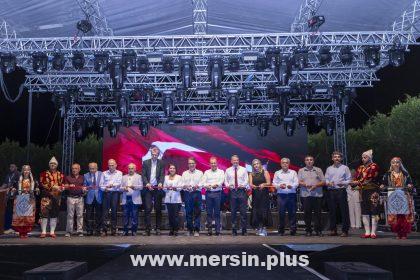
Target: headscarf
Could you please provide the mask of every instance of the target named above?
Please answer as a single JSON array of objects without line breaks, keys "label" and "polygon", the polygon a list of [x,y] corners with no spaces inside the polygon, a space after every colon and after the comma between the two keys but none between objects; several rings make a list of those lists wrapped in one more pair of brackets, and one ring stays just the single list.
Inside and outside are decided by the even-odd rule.
[{"label": "headscarf", "polygon": [[395,160],[399,162],[400,164],[400,170],[405,173],[408,174],[408,172],[406,168],[404,166],[402,162],[401,158],[397,157],[393,157],[390,162],[390,166],[389,171],[392,172],[392,162]]}]

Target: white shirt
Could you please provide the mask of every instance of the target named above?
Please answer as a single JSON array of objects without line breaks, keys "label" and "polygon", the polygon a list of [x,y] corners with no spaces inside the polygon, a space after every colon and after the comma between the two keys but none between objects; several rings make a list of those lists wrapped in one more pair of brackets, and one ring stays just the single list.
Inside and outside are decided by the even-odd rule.
[{"label": "white shirt", "polygon": [[189,170],[184,171],[182,175],[182,184],[185,190],[189,191],[193,191],[194,190],[188,188],[191,186],[191,187],[200,186],[200,182],[203,175],[203,172],[197,169],[196,169],[192,172]]},{"label": "white shirt", "polygon": [[[247,190],[249,187],[249,179],[247,169],[241,166],[237,166],[237,180],[238,186],[242,186],[246,188]],[[226,187],[233,189],[235,189],[235,168],[232,166],[225,170],[225,179],[224,183]]]},{"label": "white shirt", "polygon": [[223,170],[219,169],[217,169],[214,171],[211,169],[205,171],[203,176],[200,182],[200,186],[203,187],[212,186],[217,185],[217,188],[212,188],[206,190],[212,192],[215,191],[221,191],[224,180],[225,174]]},{"label": "white shirt", "polygon": [[[334,186],[330,187],[329,185],[328,189],[345,189],[350,182],[351,180],[351,173],[349,169],[346,165],[341,164],[337,166],[333,165],[327,168],[325,175],[326,182],[327,184],[333,182]],[[338,184],[343,184],[342,186],[338,186]]]},{"label": "white shirt", "polygon": [[[164,203],[182,203],[180,191],[182,190],[182,178],[180,175],[176,174],[171,180],[168,175],[165,176],[164,185],[163,183],[164,189],[166,194],[164,199]],[[175,190],[171,190],[165,189],[169,187],[176,188]]]},{"label": "white shirt", "polygon": [[[121,199],[121,203],[122,205],[126,204],[126,198],[127,196],[131,196],[134,204],[142,204],[141,195],[140,191],[143,189],[142,177],[138,174],[136,173],[132,175],[127,174],[123,176],[120,191],[124,192],[123,193]],[[130,187],[127,192],[126,190],[125,192],[125,187]]]},{"label": "white shirt", "polygon": [[157,160],[153,160],[152,158],[151,163],[151,168],[150,179],[150,183],[152,186],[156,186],[158,185],[156,177],[157,164]]},{"label": "white shirt", "polygon": [[117,170],[116,170],[112,173],[108,170],[104,172],[103,173],[103,177],[101,182],[100,187],[102,191],[106,191],[104,190],[111,185],[113,185],[113,187],[107,190],[114,192],[112,191],[119,191],[121,186],[122,178],[123,176],[121,171]]},{"label": "white shirt", "polygon": [[[296,171],[289,169],[286,172],[282,169],[275,172],[273,180],[273,184],[276,188],[277,189],[277,193],[282,194],[296,193],[296,188],[297,188],[299,184],[298,177]],[[280,184],[281,186],[282,184],[286,185],[285,189],[280,188]],[[287,188],[289,185],[292,187],[291,189]]]}]

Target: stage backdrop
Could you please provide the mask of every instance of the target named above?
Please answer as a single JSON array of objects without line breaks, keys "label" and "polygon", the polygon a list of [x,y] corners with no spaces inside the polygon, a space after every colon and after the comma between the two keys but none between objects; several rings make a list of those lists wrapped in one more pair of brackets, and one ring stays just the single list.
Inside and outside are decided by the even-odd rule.
[{"label": "stage backdrop", "polygon": [[276,127],[271,125],[267,137],[260,137],[257,127],[251,127],[246,124],[242,125],[232,124],[214,125],[162,125],[156,128],[152,127],[146,137],[141,136],[139,129],[136,125],[128,128],[121,127],[116,138],[111,138],[106,128],[104,132],[103,161],[103,169],[107,170],[107,162],[111,157],[117,161],[118,167],[123,173],[127,173],[127,165],[133,161],[141,171],[141,161],[150,158],[150,145],[157,145],[161,151],[161,158],[167,163],[175,163],[179,174],[187,169],[187,158],[193,156],[197,161],[197,168],[203,171],[209,169],[209,158],[214,155],[218,158],[219,168],[224,170],[230,166],[230,155],[237,154],[240,158],[241,165],[246,166],[250,172],[252,159],[259,158],[268,171],[272,174],[279,169],[281,157],[287,157],[291,159],[293,170],[302,165],[303,159],[307,151],[307,136],[306,129],[296,129],[294,137],[287,137],[282,126]]}]

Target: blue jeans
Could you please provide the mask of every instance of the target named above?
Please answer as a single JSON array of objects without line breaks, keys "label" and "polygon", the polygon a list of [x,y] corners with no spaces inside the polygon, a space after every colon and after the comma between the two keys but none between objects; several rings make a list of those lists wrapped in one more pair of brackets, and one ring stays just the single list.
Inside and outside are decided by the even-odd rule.
[{"label": "blue jeans", "polygon": [[192,192],[185,192],[184,194],[185,204],[185,208],[187,224],[187,229],[190,231],[198,231],[200,230],[201,208],[201,199],[202,201],[201,192],[199,191],[194,191]]},{"label": "blue jeans", "polygon": [[[124,213],[123,219],[124,227],[124,232],[127,233],[129,229],[130,228],[131,228],[131,232],[133,233],[137,232],[138,224],[138,211],[139,205],[133,203],[132,198],[131,196],[126,196],[126,203],[123,207]],[[131,220],[131,227],[128,226],[130,226],[130,218]]]},{"label": "blue jeans", "polygon": [[291,193],[287,194],[277,194],[277,202],[279,214],[279,229],[278,229],[280,233],[284,233],[285,227],[285,223],[286,209],[288,213],[289,222],[289,226],[291,231],[296,231],[297,227],[296,226],[296,208],[297,200],[296,193]]},{"label": "blue jeans", "polygon": [[207,218],[207,224],[208,228],[211,228],[213,220],[215,223],[215,228],[216,232],[220,232],[221,225],[220,224],[220,215],[221,195],[221,191],[212,192],[207,190],[206,194]]}]

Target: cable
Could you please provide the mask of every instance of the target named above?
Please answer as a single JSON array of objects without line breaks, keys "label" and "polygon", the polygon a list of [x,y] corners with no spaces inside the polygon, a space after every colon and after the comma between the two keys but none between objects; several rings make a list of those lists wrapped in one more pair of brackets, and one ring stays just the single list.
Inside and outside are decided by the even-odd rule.
[{"label": "cable", "polygon": [[3,72],[0,68],[0,85],[4,95],[7,101],[8,101],[11,103],[15,103],[19,100],[23,93],[24,85],[24,83],[22,83],[19,87],[18,95],[13,99],[10,95],[4,80]]},{"label": "cable", "polygon": [[47,142],[51,132],[53,126],[57,115],[57,111],[56,109],[55,114],[50,127],[46,138],[44,142],[44,145],[42,146],[45,146]]},{"label": "cable", "polygon": [[355,100],[353,100],[353,101],[365,115],[369,118],[371,118],[371,114],[370,116],[369,113]]}]

